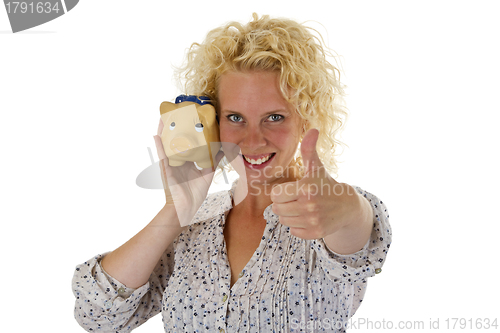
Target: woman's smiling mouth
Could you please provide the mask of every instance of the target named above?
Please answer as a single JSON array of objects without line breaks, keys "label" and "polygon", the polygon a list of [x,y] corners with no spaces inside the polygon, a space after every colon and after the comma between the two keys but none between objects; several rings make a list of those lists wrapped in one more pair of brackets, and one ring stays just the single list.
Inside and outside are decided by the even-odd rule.
[{"label": "woman's smiling mouth", "polygon": [[275,153],[269,153],[271,154],[253,156],[251,155],[242,155],[244,159],[246,165],[248,165],[252,167],[256,167],[263,166],[269,163],[269,161],[277,154]]}]

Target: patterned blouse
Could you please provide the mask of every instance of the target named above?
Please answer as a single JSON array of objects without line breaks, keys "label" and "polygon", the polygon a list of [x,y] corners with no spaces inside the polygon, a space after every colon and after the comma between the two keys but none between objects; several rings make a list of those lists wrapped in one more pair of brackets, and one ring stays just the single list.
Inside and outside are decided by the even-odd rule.
[{"label": "patterned blouse", "polygon": [[72,285],[76,299],[75,318],[84,329],[91,332],[129,332],[157,314],[162,313],[165,332],[297,332],[312,331],[345,332],[345,327],[360,305],[366,290],[367,278],[380,272],[391,242],[391,231],[386,207],[377,197],[356,187],[357,191],[371,203],[374,211],[374,222],[371,237],[363,249],[351,255],[338,255],[328,249],[323,240],[302,240],[290,234],[289,228],[280,224],[270,205],[264,210],[264,217],[267,222],[260,244],[232,287],[229,262],[227,256],[223,232],[227,214],[231,206],[234,187],[230,190],[209,195],[194,218],[194,223],[182,232],[165,252],[145,285],[136,289],[128,288],[105,272],[99,262],[106,254],[99,255],[76,267]]}]

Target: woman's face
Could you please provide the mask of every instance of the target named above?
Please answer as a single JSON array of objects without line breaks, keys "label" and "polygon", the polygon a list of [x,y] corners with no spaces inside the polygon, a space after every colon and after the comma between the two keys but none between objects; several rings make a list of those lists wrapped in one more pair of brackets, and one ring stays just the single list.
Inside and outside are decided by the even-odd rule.
[{"label": "woman's face", "polygon": [[291,176],[288,169],[296,151],[300,139],[301,129],[301,121],[295,110],[294,106],[284,99],[279,88],[279,76],[278,72],[254,71],[247,72],[228,72],[219,79],[218,94],[220,110],[220,133],[221,141],[233,143],[239,146],[243,157],[246,175],[248,180],[269,183],[284,181]]}]

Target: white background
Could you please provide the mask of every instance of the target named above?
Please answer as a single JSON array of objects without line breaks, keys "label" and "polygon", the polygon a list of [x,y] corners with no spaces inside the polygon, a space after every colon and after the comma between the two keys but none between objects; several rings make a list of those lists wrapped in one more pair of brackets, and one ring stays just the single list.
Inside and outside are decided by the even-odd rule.
[{"label": "white background", "polygon": [[[71,284],[74,267],[97,254],[115,249],[145,226],[162,207],[163,191],[142,189],[135,185],[135,178],[150,162],[147,147],[153,148],[161,101],[173,99],[178,93],[172,80],[172,65],[179,65],[190,43],[202,40],[208,31],[231,20],[249,22],[252,12],[307,21],[321,32],[330,45],[341,57],[348,94],[347,103],[351,115],[342,139],[350,146],[342,156],[338,180],[362,187],[380,197],[389,207],[394,238],[383,272],[370,280],[365,300],[354,318],[376,322],[423,322],[428,329],[430,319],[440,319],[440,329],[446,328],[446,318],[498,318],[498,251],[495,245],[499,231],[498,192],[498,131],[500,59],[498,7],[494,1],[245,1],[81,1],[73,10],[58,19],[21,33],[12,34],[5,10],[0,8],[0,115],[2,260],[1,276],[3,320],[33,331],[83,332],[73,318],[74,299]],[[163,332],[159,315],[135,331],[140,332]]]}]

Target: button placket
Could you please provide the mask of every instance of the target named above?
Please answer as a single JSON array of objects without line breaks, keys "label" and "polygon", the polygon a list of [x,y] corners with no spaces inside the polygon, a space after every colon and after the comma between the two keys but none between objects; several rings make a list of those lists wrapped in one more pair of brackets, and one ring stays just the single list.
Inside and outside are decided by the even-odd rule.
[{"label": "button placket", "polygon": [[[216,241],[218,245],[217,246],[219,250],[216,255],[221,257],[219,260],[215,260],[214,264],[214,268],[218,271],[218,278],[220,294],[220,299],[221,303],[218,308],[220,312],[217,316],[217,327],[219,328],[219,332],[225,332],[225,328],[227,324],[226,320],[226,316],[228,309],[228,301],[230,293],[230,277],[231,275],[229,267],[229,263],[226,252],[225,242],[223,234],[223,228],[219,227],[217,240]],[[225,215],[220,216],[223,220],[221,225],[225,225]],[[223,264],[216,264],[221,263]]]}]

